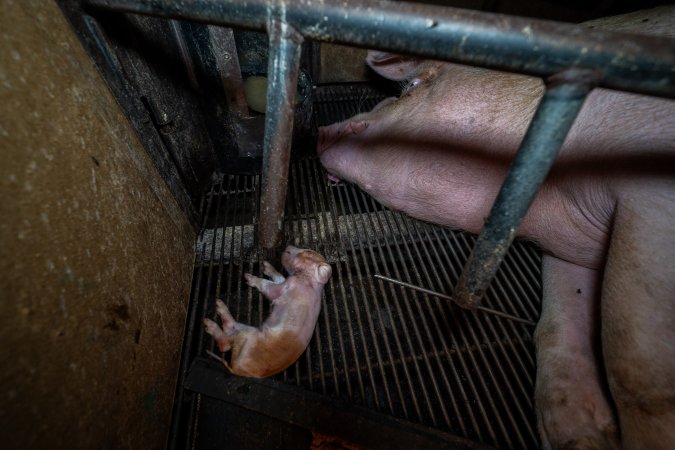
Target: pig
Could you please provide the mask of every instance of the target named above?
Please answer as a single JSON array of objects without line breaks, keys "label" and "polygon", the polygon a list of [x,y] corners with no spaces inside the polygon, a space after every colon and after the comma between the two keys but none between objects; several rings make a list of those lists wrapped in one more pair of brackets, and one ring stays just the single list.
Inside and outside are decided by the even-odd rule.
[{"label": "pig", "polygon": [[231,358],[229,363],[224,359],[211,353],[215,357],[220,360],[231,373],[240,376],[262,378],[277,374],[293,364],[306,349],[312,336],[320,310],[323,286],[329,281],[332,273],[331,267],[320,254],[312,250],[300,249],[289,245],[282,254],[282,265],[290,275],[286,278],[267,261],[263,262],[264,273],[272,280],[263,279],[247,273],[245,278],[249,286],[257,288],[272,303],[271,312],[260,328],[254,327],[236,322],[221,299],[217,300],[216,311],[221,320],[222,326],[207,318],[203,320],[205,331],[212,336],[221,352],[231,351]]},{"label": "pig", "polygon": [[[551,171],[516,234],[542,247],[543,304],[541,316],[534,334],[537,362],[535,405],[542,448],[623,448],[640,449],[675,448],[675,204],[675,101],[597,88],[590,93],[574,124]],[[385,78],[408,81],[399,99],[386,99],[372,111],[320,129],[317,153],[328,175],[356,184],[382,203],[416,218],[475,233],[479,233],[545,88],[541,79],[478,68],[372,51],[366,57],[370,67]],[[675,35],[675,7],[669,6],[588,22],[588,26],[626,32]]]}]

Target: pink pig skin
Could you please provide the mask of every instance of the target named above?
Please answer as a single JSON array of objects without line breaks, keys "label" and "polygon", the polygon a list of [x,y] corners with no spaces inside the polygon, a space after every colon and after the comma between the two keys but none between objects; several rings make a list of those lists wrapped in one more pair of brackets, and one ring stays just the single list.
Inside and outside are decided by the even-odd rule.
[{"label": "pink pig skin", "polygon": [[231,349],[231,359],[229,363],[221,359],[225,366],[234,374],[242,376],[262,378],[277,374],[293,364],[306,349],[312,336],[320,310],[323,286],[329,281],[331,274],[331,266],[316,252],[288,246],[282,255],[282,264],[289,274],[286,279],[265,260],[264,264],[264,272],[271,280],[262,279],[249,274],[244,274],[248,284],[260,290],[272,303],[271,313],[259,329],[254,327],[236,322],[225,305],[221,300],[217,300],[217,312],[222,322],[222,326],[207,318],[203,321],[207,333],[213,337],[222,353]]}]

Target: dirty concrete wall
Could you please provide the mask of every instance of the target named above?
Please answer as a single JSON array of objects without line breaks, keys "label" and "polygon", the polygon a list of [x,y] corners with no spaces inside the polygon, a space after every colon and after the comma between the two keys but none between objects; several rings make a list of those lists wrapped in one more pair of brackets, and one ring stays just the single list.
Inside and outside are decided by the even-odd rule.
[{"label": "dirty concrete wall", "polygon": [[50,0],[0,0],[0,291],[0,445],[4,448],[165,448],[192,273],[194,233],[56,5]]}]

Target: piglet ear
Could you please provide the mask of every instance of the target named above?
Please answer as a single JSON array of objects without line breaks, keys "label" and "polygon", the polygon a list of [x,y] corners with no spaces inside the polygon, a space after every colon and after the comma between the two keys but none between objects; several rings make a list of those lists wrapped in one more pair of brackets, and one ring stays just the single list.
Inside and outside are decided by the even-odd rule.
[{"label": "piglet ear", "polygon": [[387,78],[395,81],[399,81],[411,78],[416,75],[419,65],[424,61],[418,57],[406,56],[385,52],[369,50],[366,59],[367,64],[377,73]]},{"label": "piglet ear", "polygon": [[332,274],[332,269],[329,264],[321,263],[316,268],[316,279],[322,284],[326,284],[329,280]]}]

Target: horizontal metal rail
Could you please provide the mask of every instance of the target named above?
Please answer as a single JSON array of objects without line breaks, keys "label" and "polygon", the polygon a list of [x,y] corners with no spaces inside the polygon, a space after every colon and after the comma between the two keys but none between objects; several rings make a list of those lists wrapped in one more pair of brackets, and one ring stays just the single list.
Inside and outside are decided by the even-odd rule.
[{"label": "horizontal metal rail", "polygon": [[248,0],[89,0],[88,4],[116,10],[163,17],[176,18],[261,30],[265,30],[270,19],[277,18],[290,25],[306,38],[381,49],[545,77],[572,67],[596,68],[602,75],[600,86],[675,98],[675,40],[663,37],[631,35],[585,28],[577,25],[436,6],[398,2],[355,0],[290,1]]}]

